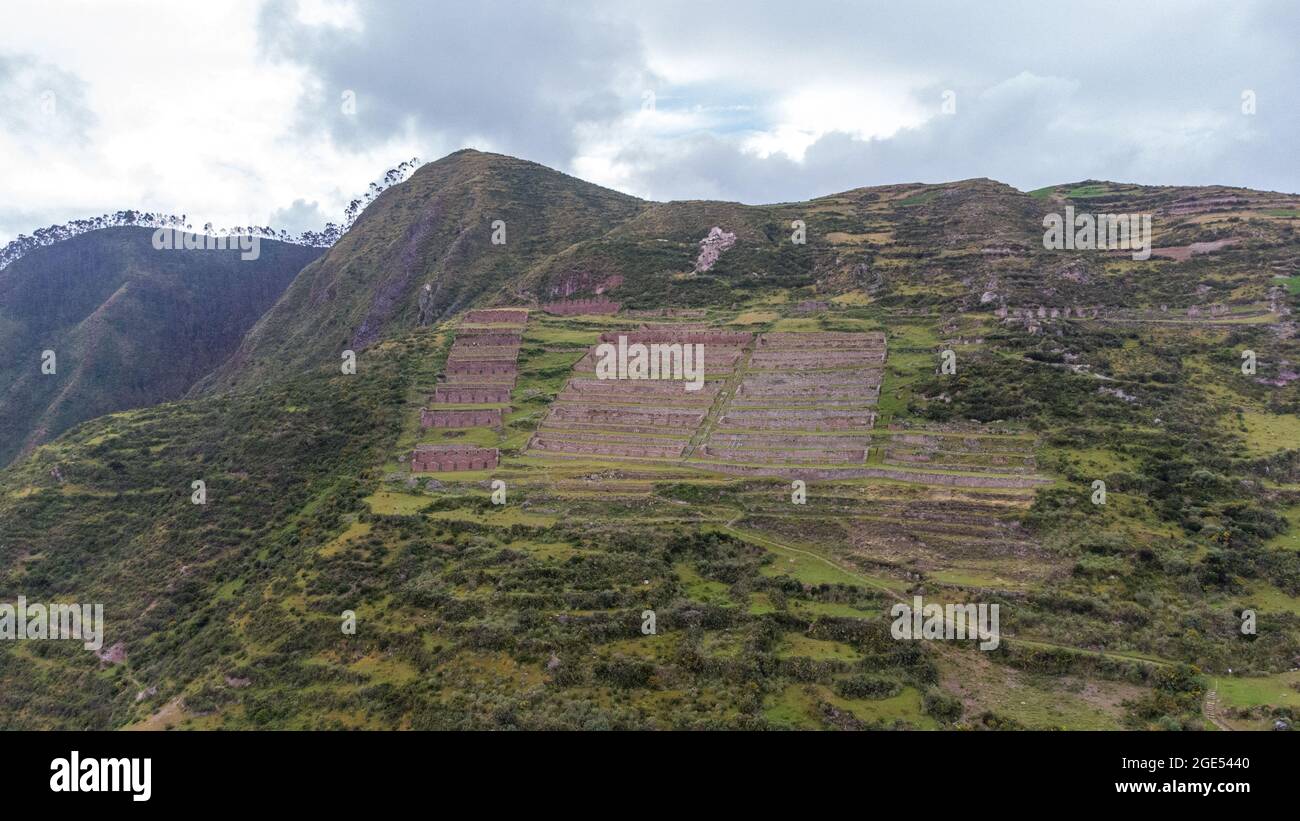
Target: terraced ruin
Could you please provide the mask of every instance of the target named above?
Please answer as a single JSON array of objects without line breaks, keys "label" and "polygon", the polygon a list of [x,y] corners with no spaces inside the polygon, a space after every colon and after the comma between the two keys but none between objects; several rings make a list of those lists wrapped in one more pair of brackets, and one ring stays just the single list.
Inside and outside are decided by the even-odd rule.
[{"label": "terraced ruin", "polygon": [[794,465],[828,467],[866,464],[885,357],[885,337],[878,333],[813,333],[766,333],[758,336],[735,385],[724,401],[696,457],[704,466],[734,472],[761,473],[763,467]]},{"label": "terraced ruin", "polygon": [[[460,435],[471,429],[482,428],[501,429],[518,375],[518,355],[528,312],[522,309],[474,310],[466,314],[457,328],[439,380],[428,400],[430,407],[421,407],[419,425],[421,431],[430,430]],[[488,470],[497,467],[500,461],[499,448],[467,445],[420,443],[409,454],[408,468],[411,473]]]},{"label": "terraced ruin", "polygon": [[410,465],[412,473],[485,470],[496,467],[499,462],[498,449],[467,446],[425,444],[416,446],[412,453]]},{"label": "terraced ruin", "polygon": [[424,409],[422,413],[422,427],[458,428],[500,424],[502,408],[462,408],[466,405],[508,405],[518,374],[517,362],[523,326],[527,323],[528,311],[521,309],[479,310],[468,312],[457,329],[444,369],[443,381],[435,387],[430,403],[437,406],[458,405],[457,411]]},{"label": "terraced ruin", "polygon": [[574,373],[556,399],[528,445],[528,450],[552,456],[582,457],[593,456],[632,459],[678,459],[685,458],[752,335],[699,329],[643,329],[624,332],[608,332],[600,335],[600,343],[616,344],[621,340],[627,344],[702,344],[705,380],[699,390],[691,390],[686,382],[673,380],[604,380],[595,378],[598,346],[592,346],[574,367]]},{"label": "terraced ruin", "polygon": [[621,303],[603,298],[581,300],[563,300],[547,303],[541,307],[547,313],[559,316],[603,315],[613,315],[618,313]]},{"label": "terraced ruin", "polygon": [[703,344],[706,380],[701,391],[689,391],[683,382],[668,380],[604,380],[595,378],[597,346],[588,349],[526,446],[529,455],[562,458],[594,457],[616,461],[667,460],[682,468],[726,474],[830,479],[875,478],[942,486],[1026,488],[1049,482],[1036,471],[1033,437],[1001,435],[986,431],[876,430],[876,411],[887,354],[884,334],[877,332],[772,332],[757,334],[692,325],[603,332],[600,343]]},{"label": "terraced ruin", "polygon": [[[667,483],[726,482],[732,532],[829,553],[862,570],[896,577],[968,580],[1011,588],[1057,571],[1057,563],[1020,524],[1038,488],[1052,482],[1037,469],[1037,438],[1024,432],[966,423],[920,427],[914,422],[881,425],[878,408],[888,360],[886,336],[879,332],[794,331],[743,332],[697,323],[600,332],[596,342],[704,343],[707,378],[701,391],[689,392],[681,381],[596,379],[596,346],[588,347],[547,409],[524,451],[525,462],[558,470],[545,486],[530,485],[531,498],[541,507],[561,507],[580,517],[618,504],[651,515],[669,515],[656,491]],[[808,482],[807,498],[792,504],[791,480]]]}]

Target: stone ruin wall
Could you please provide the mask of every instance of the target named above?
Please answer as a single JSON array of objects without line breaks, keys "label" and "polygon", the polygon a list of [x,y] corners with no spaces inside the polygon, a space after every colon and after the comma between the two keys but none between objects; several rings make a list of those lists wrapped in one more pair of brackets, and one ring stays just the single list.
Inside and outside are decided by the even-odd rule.
[{"label": "stone ruin wall", "polygon": [[547,303],[542,307],[543,311],[554,315],[563,316],[592,315],[612,315],[618,313],[622,303],[606,299],[590,299],[588,300],[565,300]]},{"label": "stone ruin wall", "polygon": [[463,322],[471,324],[508,324],[521,325],[526,324],[528,317],[528,311],[524,309],[479,309],[470,311],[465,314]]},{"label": "stone ruin wall", "polygon": [[421,428],[459,428],[482,427],[500,427],[502,423],[502,409],[470,410],[433,410],[425,408],[421,413]]},{"label": "stone ruin wall", "polygon": [[504,404],[510,402],[510,388],[507,386],[437,385],[431,401],[436,404]]},{"label": "stone ruin wall", "polygon": [[649,344],[653,343],[668,344],[719,344],[725,346],[743,346],[749,344],[753,336],[747,332],[737,332],[718,330],[692,330],[686,331],[666,329],[644,329],[640,330],[601,333],[600,342],[617,344],[620,337],[625,337],[628,344]]},{"label": "stone ruin wall", "polygon": [[439,472],[494,469],[499,463],[499,450],[494,448],[451,446],[420,445],[411,453],[410,468],[412,472]]},{"label": "stone ruin wall", "polygon": [[513,377],[517,376],[518,370],[517,362],[510,360],[462,360],[450,361],[446,364],[445,371],[448,376],[455,375],[499,375]]}]

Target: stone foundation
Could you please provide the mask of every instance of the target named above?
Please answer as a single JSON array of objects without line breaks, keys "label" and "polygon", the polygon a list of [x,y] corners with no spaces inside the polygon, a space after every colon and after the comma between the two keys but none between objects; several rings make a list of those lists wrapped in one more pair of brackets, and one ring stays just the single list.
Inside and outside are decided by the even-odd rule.
[{"label": "stone foundation", "polygon": [[444,372],[449,376],[496,375],[512,377],[517,376],[517,363],[512,360],[491,360],[460,359],[453,361],[448,361]]},{"label": "stone foundation", "polygon": [[525,309],[481,309],[468,311],[464,317],[464,322],[472,324],[505,324],[522,325],[526,323],[529,312]]},{"label": "stone foundation", "polygon": [[625,337],[629,345],[638,343],[647,344],[653,343],[714,344],[739,347],[748,344],[752,339],[751,333],[719,330],[705,330],[685,331],[669,329],[647,329],[643,330],[601,333],[600,342],[617,344],[620,337]]},{"label": "stone foundation", "polygon": [[421,412],[421,428],[459,428],[482,427],[500,427],[502,423],[502,409],[472,410],[433,410],[425,408]]},{"label": "stone foundation", "polygon": [[566,300],[548,303],[543,306],[543,310],[548,313],[561,316],[592,315],[615,315],[621,307],[621,303],[606,299],[590,299],[588,300]]},{"label": "stone foundation", "polygon": [[495,448],[470,447],[455,445],[419,445],[412,451],[410,462],[411,472],[440,472],[495,469],[499,462],[499,451]]},{"label": "stone foundation", "polygon": [[435,386],[435,392],[431,401],[436,404],[505,404],[510,402],[510,388],[503,386],[445,385]]}]

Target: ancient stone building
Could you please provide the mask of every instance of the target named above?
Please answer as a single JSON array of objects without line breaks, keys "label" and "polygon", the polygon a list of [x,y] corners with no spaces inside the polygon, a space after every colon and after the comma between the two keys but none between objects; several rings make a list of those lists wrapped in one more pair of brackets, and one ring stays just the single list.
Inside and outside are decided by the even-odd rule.
[{"label": "ancient stone building", "polygon": [[434,404],[493,404],[508,403],[510,399],[510,390],[509,386],[489,385],[437,385],[432,400]]},{"label": "ancient stone building", "polygon": [[545,304],[542,309],[548,313],[563,316],[588,315],[615,315],[621,307],[621,303],[606,299],[589,299],[587,300],[564,300]]},{"label": "ancient stone building", "polygon": [[410,465],[411,472],[437,472],[494,469],[499,465],[499,451],[495,448],[488,448],[458,445],[418,445],[411,454]]},{"label": "ancient stone building", "polygon": [[433,410],[425,408],[421,412],[421,428],[428,428],[500,427],[502,423],[502,412],[499,408],[479,410]]},{"label": "ancient stone building", "polygon": [[734,345],[741,346],[749,343],[752,337],[750,333],[719,330],[703,330],[685,331],[670,329],[648,329],[634,331],[601,333],[600,342],[611,343],[618,343],[620,337],[625,337],[628,344],[672,343]]},{"label": "ancient stone building", "polygon": [[526,323],[528,315],[527,309],[482,309],[469,311],[464,318],[465,322],[473,324],[516,324],[521,325]]}]

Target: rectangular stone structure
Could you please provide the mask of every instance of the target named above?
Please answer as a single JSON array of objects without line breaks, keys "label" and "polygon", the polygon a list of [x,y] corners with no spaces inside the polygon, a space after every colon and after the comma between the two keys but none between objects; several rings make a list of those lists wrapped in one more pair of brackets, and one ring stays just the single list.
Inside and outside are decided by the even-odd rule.
[{"label": "rectangular stone structure", "polygon": [[477,385],[437,385],[432,400],[433,404],[507,404],[510,400],[510,388],[505,386]]},{"label": "rectangular stone structure", "polygon": [[479,309],[467,312],[464,317],[465,322],[473,324],[499,324],[522,325],[527,322],[528,314],[527,309]]},{"label": "rectangular stone structure", "polygon": [[499,449],[459,445],[419,445],[411,452],[410,467],[412,473],[495,469],[499,463]]},{"label": "rectangular stone structure", "polygon": [[588,299],[586,300],[564,300],[545,304],[542,309],[548,313],[561,316],[594,315],[615,315],[621,307],[621,303],[606,299]]},{"label": "rectangular stone structure", "polygon": [[459,428],[482,427],[500,427],[502,423],[502,412],[500,408],[477,410],[434,410],[426,408],[421,410],[421,428]]},{"label": "rectangular stone structure", "polygon": [[498,375],[512,377],[516,376],[518,368],[517,363],[511,360],[494,360],[459,359],[446,362],[445,372],[448,375]]},{"label": "rectangular stone structure", "polygon": [[617,344],[620,337],[625,337],[628,344],[638,344],[663,343],[667,344],[680,343],[731,346],[744,346],[752,340],[751,333],[720,330],[643,329],[631,331],[605,332],[600,335],[600,342]]}]

